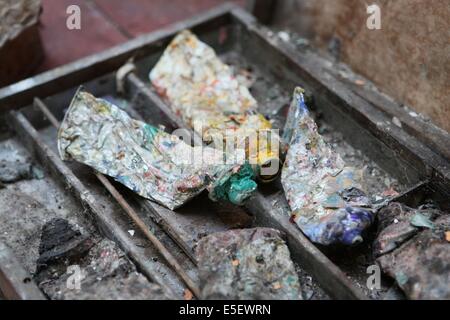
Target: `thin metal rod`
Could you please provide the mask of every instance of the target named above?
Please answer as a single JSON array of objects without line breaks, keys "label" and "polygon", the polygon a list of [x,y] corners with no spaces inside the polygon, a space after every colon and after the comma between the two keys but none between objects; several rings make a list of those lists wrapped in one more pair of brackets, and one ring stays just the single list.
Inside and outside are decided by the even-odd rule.
[{"label": "thin metal rod", "polygon": [[38,98],[34,98],[34,105],[38,107],[41,111],[54,127],[58,129],[60,125],[59,121],[56,118],[53,114],[47,107],[42,100]]},{"label": "thin metal rod", "polygon": [[[149,229],[143,220],[139,218],[139,216],[107,178],[102,174],[98,172],[94,172],[99,181],[100,181],[122,208],[138,227],[145,236],[156,248],[161,254],[167,262],[177,273],[196,297],[200,298],[200,291],[198,287],[191,278],[184,270],[178,262],[170,252]],[[59,122],[43,102],[39,98],[35,98],[35,104],[43,113],[48,119],[54,127],[58,129],[60,126]]]}]

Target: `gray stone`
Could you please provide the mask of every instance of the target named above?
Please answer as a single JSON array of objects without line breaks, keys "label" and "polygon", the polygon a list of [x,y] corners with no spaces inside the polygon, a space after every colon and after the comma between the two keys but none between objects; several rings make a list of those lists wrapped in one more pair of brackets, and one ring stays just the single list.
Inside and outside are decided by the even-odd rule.
[{"label": "gray stone", "polygon": [[201,293],[202,299],[301,299],[300,283],[288,249],[279,231],[266,228],[257,228],[255,229],[246,229],[234,230],[212,234],[201,239],[198,244],[196,251],[199,269]]},{"label": "gray stone", "polygon": [[0,182],[5,183],[13,183],[23,179],[33,179],[32,165],[28,163],[15,162],[9,161],[0,161]]}]

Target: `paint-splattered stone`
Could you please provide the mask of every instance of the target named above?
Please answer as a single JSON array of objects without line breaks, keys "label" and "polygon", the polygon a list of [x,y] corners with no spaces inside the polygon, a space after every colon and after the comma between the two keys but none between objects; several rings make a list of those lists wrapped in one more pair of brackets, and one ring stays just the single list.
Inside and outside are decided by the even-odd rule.
[{"label": "paint-splattered stone", "polygon": [[405,293],[409,299],[450,299],[450,243],[446,238],[446,234],[450,229],[450,215],[446,214],[436,219],[433,223],[433,228],[424,228],[416,235],[393,251],[381,256],[377,260],[384,272],[396,280],[399,286]]},{"label": "paint-splattered stone", "polygon": [[301,299],[300,286],[297,274],[288,249],[279,231],[266,228],[257,228],[253,229],[246,229],[234,230],[212,234],[201,239],[198,244],[196,251],[200,276],[201,294],[203,299]]}]

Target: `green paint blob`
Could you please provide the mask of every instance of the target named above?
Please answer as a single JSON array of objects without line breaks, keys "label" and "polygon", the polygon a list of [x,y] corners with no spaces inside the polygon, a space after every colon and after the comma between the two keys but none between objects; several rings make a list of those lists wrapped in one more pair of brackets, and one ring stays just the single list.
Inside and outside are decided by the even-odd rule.
[{"label": "green paint blob", "polygon": [[395,278],[397,282],[400,286],[404,286],[408,281],[409,279],[407,275],[405,273],[401,272],[397,272],[395,275]]},{"label": "green paint blob", "polygon": [[151,144],[155,137],[158,133],[160,130],[157,128],[148,124],[144,124],[144,129],[145,143],[147,144]]},{"label": "green paint blob", "polygon": [[211,195],[214,200],[220,200],[229,201],[234,204],[238,205],[242,205],[245,200],[256,190],[257,186],[256,182],[253,180],[254,176],[253,170],[249,164],[245,163],[239,170],[237,173],[225,177],[218,181]]}]

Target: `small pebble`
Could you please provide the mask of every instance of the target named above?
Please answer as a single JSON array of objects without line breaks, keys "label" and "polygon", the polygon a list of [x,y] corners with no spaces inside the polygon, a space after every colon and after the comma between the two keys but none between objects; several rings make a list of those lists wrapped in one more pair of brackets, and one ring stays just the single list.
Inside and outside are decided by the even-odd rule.
[{"label": "small pebble", "polygon": [[392,122],[398,127],[402,128],[402,124],[400,120],[396,117],[393,117]]},{"label": "small pebble", "polygon": [[278,32],[278,37],[285,42],[289,42],[290,41],[290,37],[289,33],[288,33],[285,31],[282,31]]}]

